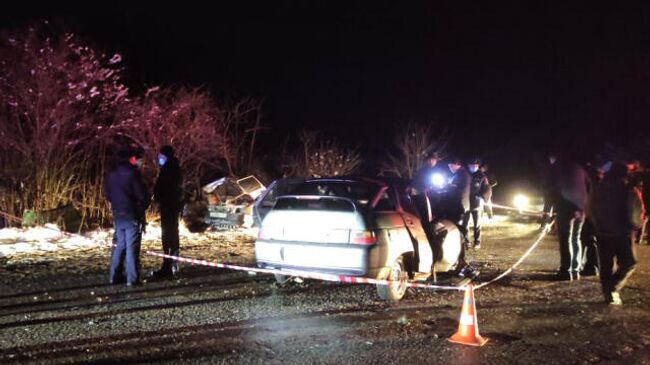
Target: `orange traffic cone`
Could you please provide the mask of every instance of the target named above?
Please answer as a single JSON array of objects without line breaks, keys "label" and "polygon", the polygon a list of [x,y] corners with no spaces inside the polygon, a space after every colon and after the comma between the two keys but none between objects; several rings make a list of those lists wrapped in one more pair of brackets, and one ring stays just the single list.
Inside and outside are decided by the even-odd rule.
[{"label": "orange traffic cone", "polygon": [[448,341],[456,343],[474,346],[482,346],[489,340],[480,336],[478,327],[476,309],[472,285],[470,282],[466,288],[458,330]]}]

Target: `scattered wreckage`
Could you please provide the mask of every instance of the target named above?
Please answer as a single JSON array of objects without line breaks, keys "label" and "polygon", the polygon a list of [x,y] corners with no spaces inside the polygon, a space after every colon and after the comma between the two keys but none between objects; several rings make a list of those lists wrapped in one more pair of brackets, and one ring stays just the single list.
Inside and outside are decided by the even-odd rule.
[{"label": "scattered wreckage", "polygon": [[249,228],[253,226],[252,206],[255,200],[266,188],[256,177],[251,175],[240,179],[229,177],[224,177],[214,181],[202,187],[201,191],[196,198],[185,206],[183,216],[185,223],[190,231],[199,232],[209,229],[218,230],[229,230],[241,227]]}]

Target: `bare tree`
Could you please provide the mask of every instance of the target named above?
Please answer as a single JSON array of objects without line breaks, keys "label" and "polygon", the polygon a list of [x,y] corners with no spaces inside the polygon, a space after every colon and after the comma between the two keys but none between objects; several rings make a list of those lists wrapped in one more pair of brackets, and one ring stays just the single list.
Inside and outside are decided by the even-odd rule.
[{"label": "bare tree", "polygon": [[444,153],[452,136],[446,128],[438,131],[433,123],[422,123],[410,122],[405,125],[400,125],[395,127],[395,142],[396,154],[389,153],[386,161],[382,164],[380,174],[396,176],[407,178],[412,178],[423,165],[428,154],[432,152],[436,152],[440,154]]},{"label": "bare tree", "polygon": [[118,113],[117,120],[111,128],[113,135],[125,140],[133,142],[143,148],[146,160],[143,174],[150,185],[157,174],[157,152],[163,145],[173,145],[176,155],[184,171],[185,182],[189,185],[198,185],[206,171],[225,170],[227,157],[223,152],[228,150],[225,130],[227,113],[216,105],[207,93],[199,89],[151,87],[142,98],[135,99]]},{"label": "bare tree", "polygon": [[20,215],[23,209],[45,210],[72,202],[83,211],[87,218],[99,218],[105,210],[97,199],[97,194],[89,194],[86,188],[101,184],[102,173],[97,173],[104,146],[103,142],[115,108],[128,100],[128,90],[121,80],[121,56],[117,53],[110,58],[84,43],[71,33],[59,34],[46,21],[35,26],[2,35],[0,39],[0,167],[13,203],[8,208],[12,214]]},{"label": "bare tree", "polygon": [[252,169],[255,150],[254,149],[258,132],[262,130],[261,121],[261,102],[250,98],[245,98],[237,101],[223,104],[223,133],[227,141],[223,145],[223,154],[227,167],[228,173],[233,176],[239,176],[250,173]]}]

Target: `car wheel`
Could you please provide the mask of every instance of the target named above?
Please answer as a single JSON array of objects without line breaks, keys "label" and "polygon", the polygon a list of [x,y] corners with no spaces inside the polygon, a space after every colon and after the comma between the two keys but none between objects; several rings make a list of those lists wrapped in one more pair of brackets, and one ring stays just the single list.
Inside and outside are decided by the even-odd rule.
[{"label": "car wheel", "polygon": [[274,274],[275,279],[277,284],[282,285],[283,285],[290,281],[291,277],[287,275],[279,274]]},{"label": "car wheel", "polygon": [[380,298],[389,302],[396,302],[400,300],[404,297],[407,288],[406,283],[408,275],[404,264],[403,257],[398,257],[391,267],[387,279],[394,282],[389,285],[377,284],[377,292]]}]

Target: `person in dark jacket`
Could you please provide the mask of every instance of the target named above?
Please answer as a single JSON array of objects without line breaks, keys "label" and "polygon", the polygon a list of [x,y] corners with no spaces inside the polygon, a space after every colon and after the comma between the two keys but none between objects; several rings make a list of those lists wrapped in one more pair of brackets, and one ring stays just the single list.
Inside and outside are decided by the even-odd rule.
[{"label": "person in dark jacket", "polygon": [[429,222],[431,222],[434,218],[431,211],[431,201],[427,201],[427,199],[431,199],[435,197],[429,191],[434,188],[433,183],[433,177],[439,170],[438,164],[439,158],[438,154],[436,152],[432,152],[427,157],[426,163],[419,169],[410,186],[412,196],[417,209],[422,218],[423,225],[428,226],[424,228],[428,231]]},{"label": "person in dark jacket", "polygon": [[473,223],[473,245],[474,249],[479,249],[481,245],[481,218],[484,206],[491,196],[491,187],[488,178],[484,172],[480,168],[482,162],[478,159],[473,159],[467,166],[468,170],[471,175],[470,195],[469,197],[470,203],[469,212],[464,215],[462,224],[467,231],[470,217],[471,216]]},{"label": "person in dark jacket", "polygon": [[448,184],[449,192],[449,219],[457,223],[462,233],[465,245],[469,243],[467,226],[462,224],[466,220],[466,216],[469,215],[470,207],[470,199],[471,177],[467,170],[461,164],[459,158],[454,158],[449,160],[448,167],[451,173]]},{"label": "person in dark jacket", "polygon": [[[580,273],[581,276],[595,276],[599,274],[599,268],[598,245],[594,227],[590,217],[586,215],[581,234],[581,240],[583,247],[582,269]],[[601,182],[603,177],[603,173],[601,169],[592,163],[587,162],[585,166],[590,178],[590,190]]]},{"label": "person in dark jacket", "polygon": [[139,283],[140,260],[139,259],[141,236],[145,223],[144,217],[149,201],[141,175],[137,168],[141,161],[141,157],[135,149],[128,148],[120,151],[118,155],[119,159],[116,166],[107,176],[105,182],[105,194],[111,206],[115,231],[115,240],[116,246],[113,251],[109,276],[109,283],[114,284],[123,281],[122,267],[126,269],[126,282],[128,287]]},{"label": "person in dark jacket", "polygon": [[432,176],[439,170],[438,161],[439,163],[439,156],[437,152],[432,152],[427,155],[426,163],[418,170],[410,186],[416,190],[412,193],[417,195],[422,194],[433,186]]},{"label": "person in dark jacket", "polygon": [[[154,188],[154,199],[159,205],[161,221],[162,241],[163,250],[167,255],[178,256],[180,243],[179,238],[178,222],[182,206],[182,172],[177,159],[171,146],[167,145],[161,148],[158,155],[158,161],[160,168],[160,172]],[[168,278],[174,276],[178,271],[178,265],[177,261],[171,259],[165,258],[160,269],[152,273],[153,278]]]},{"label": "person in dark jacket", "polygon": [[[607,302],[614,305],[621,305],[620,291],[624,286],[626,281],[635,269],[636,261],[633,246],[633,232],[639,228],[645,214],[639,191],[627,181],[627,168],[624,164],[614,163],[601,183],[595,186],[589,200],[588,214],[594,225],[599,248],[600,264],[600,277],[603,293]],[[613,269],[615,258],[617,269],[614,273]]]},{"label": "person in dark jacket", "polygon": [[558,280],[570,280],[579,279],[582,262],[582,250],[581,233],[584,221],[586,203],[587,203],[590,182],[589,177],[585,169],[577,163],[569,160],[560,160],[554,164],[551,170],[552,185],[551,190],[551,204],[557,212],[557,223],[560,258],[560,266],[557,276]]},{"label": "person in dark jacket", "polygon": [[489,166],[486,162],[480,165],[480,169],[487,178],[489,183],[490,189],[487,195],[485,200],[484,211],[487,215],[489,219],[492,219],[494,214],[493,212],[492,201],[493,188],[499,184],[494,174],[489,171]]}]

